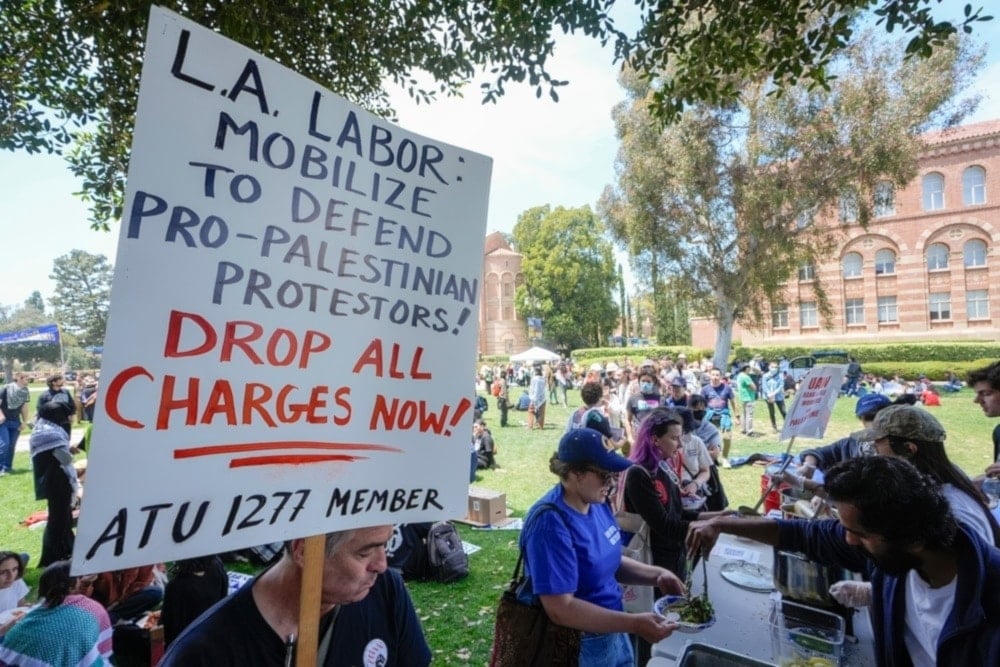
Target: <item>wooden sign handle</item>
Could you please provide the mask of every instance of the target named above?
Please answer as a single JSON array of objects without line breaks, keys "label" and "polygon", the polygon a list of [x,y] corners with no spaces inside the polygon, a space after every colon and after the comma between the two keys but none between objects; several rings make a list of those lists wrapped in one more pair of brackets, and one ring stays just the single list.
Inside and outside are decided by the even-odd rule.
[{"label": "wooden sign handle", "polygon": [[296,654],[296,667],[316,667],[320,610],[324,568],[326,535],[316,535],[304,539],[304,558],[301,581]]}]

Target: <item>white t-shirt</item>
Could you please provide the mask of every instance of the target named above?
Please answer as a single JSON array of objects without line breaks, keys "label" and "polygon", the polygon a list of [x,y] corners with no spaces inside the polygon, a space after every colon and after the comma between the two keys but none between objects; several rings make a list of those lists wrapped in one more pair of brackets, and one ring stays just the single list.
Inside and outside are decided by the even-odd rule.
[{"label": "white t-shirt", "polygon": [[951,484],[942,484],[942,492],[948,501],[953,514],[958,520],[980,536],[987,544],[994,545],[994,535],[985,509],[967,494]]},{"label": "white t-shirt", "polygon": [[948,584],[939,588],[931,588],[914,569],[908,573],[906,582],[905,603],[905,619],[904,642],[914,667],[935,667],[938,642],[944,624],[952,610],[957,581],[957,576]]},{"label": "white t-shirt", "polygon": [[9,588],[0,589],[0,612],[7,611],[18,607],[21,600],[26,596],[30,589],[22,579],[16,579]]},{"label": "white t-shirt", "polygon": [[693,434],[684,434],[681,439],[681,449],[683,457],[684,470],[683,471],[683,482],[687,483],[699,474],[701,468],[711,466],[712,460],[703,441],[697,436]]}]

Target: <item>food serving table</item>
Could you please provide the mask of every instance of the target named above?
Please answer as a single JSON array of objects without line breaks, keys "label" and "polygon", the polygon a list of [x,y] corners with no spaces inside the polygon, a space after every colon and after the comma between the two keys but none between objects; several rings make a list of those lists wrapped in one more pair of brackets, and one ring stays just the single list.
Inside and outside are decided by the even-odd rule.
[{"label": "food serving table", "polygon": [[[743,561],[756,564],[771,570],[773,566],[773,547],[721,533],[707,564],[709,598],[715,610],[717,620],[713,626],[696,633],[677,632],[653,646],[652,657],[678,661],[690,641],[712,646],[767,662],[775,661],[772,652],[770,616],[773,592],[758,592],[737,586],[723,578],[720,569],[728,563]],[[867,609],[855,613],[853,619],[854,636],[845,641],[842,665],[854,667],[875,666],[873,635]],[[702,564],[695,568],[691,593],[700,594],[704,585]]]}]

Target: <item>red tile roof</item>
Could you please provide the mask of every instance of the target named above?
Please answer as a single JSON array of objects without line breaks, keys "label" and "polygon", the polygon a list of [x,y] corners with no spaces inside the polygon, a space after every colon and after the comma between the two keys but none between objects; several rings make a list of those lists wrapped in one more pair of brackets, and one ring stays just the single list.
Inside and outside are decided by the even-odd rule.
[{"label": "red tile roof", "polygon": [[944,129],[928,132],[922,135],[926,145],[933,145],[988,136],[1000,133],[1000,119],[996,119]]}]

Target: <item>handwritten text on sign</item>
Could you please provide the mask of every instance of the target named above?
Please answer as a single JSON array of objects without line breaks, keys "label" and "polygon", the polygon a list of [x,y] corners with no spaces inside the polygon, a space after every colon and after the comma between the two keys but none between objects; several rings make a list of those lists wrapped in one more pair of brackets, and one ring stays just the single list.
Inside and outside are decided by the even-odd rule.
[{"label": "handwritten text on sign", "polygon": [[490,159],[407,131],[370,114],[268,59],[163,9],[152,8],[102,372],[102,385],[73,570],[92,572],[206,554],[350,527],[456,516],[465,512],[473,369]]},{"label": "handwritten text on sign", "polygon": [[785,421],[780,438],[784,440],[799,436],[818,439],[823,437],[841,388],[846,365],[823,364],[815,366],[803,377]]}]

